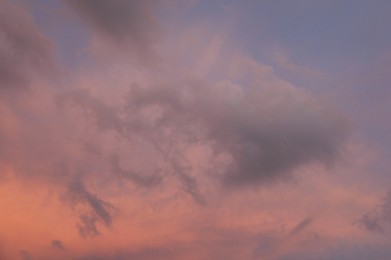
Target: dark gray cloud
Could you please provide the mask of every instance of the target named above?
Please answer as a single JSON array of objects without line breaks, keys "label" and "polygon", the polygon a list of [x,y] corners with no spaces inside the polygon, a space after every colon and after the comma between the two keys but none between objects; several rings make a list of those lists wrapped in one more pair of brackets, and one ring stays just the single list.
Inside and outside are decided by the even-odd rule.
[{"label": "dark gray cloud", "polygon": [[255,238],[257,242],[257,244],[254,250],[254,259],[281,259],[276,255],[280,256],[282,252],[286,251],[283,249],[287,244],[304,243],[311,244],[311,246],[315,246],[319,242],[319,238],[316,233],[310,234],[303,232],[312,222],[314,220],[310,217],[306,217],[301,221],[288,232],[283,229],[277,232],[266,232],[258,234]]},{"label": "dark gray cloud", "polygon": [[72,205],[83,205],[87,207],[87,211],[82,211],[79,217],[81,222],[78,225],[79,232],[81,236],[85,237],[90,236],[95,236],[99,234],[97,224],[100,223],[107,227],[111,227],[112,223],[112,216],[113,206],[109,203],[101,199],[94,194],[88,191],[80,179],[76,179],[69,185],[69,189],[66,197]]},{"label": "dark gray cloud", "polygon": [[325,249],[313,251],[309,250],[299,250],[299,252],[292,252],[278,258],[284,260],[299,260],[303,259],[316,260],[335,260],[339,259],[350,260],[359,260],[378,259],[385,260],[391,258],[391,251],[388,245],[381,244],[375,245],[365,244],[357,242],[342,242],[337,246],[330,246]]},{"label": "dark gray cloud", "polygon": [[389,190],[383,201],[382,205],[381,206],[382,212],[382,216],[385,220],[386,221],[391,223],[391,190]]},{"label": "dark gray cloud", "polygon": [[282,241],[281,237],[273,233],[261,233],[256,237],[257,243],[256,247],[254,249],[254,253],[253,251],[254,258],[266,258],[266,260],[271,253],[272,255],[274,250],[275,251],[280,245]]},{"label": "dark gray cloud", "polygon": [[24,11],[22,7],[16,5],[7,0],[1,0],[0,3],[2,7],[0,11],[0,91],[7,90],[7,94],[10,91],[23,89],[27,87],[31,84],[31,79],[35,73],[50,75],[50,71],[53,71],[54,64],[51,51],[52,48],[51,43],[39,30],[27,12]]},{"label": "dark gray cloud", "polygon": [[64,250],[64,247],[61,241],[59,240],[52,240],[51,245],[52,247],[57,249]]},{"label": "dark gray cloud", "polygon": [[167,248],[151,247],[147,247],[141,249],[132,251],[128,251],[124,250],[111,253],[100,253],[102,254],[93,253],[81,257],[77,257],[76,259],[83,260],[103,260],[107,259],[118,260],[122,260],[131,259],[138,260],[171,259],[179,259],[174,257],[174,255],[171,250]]},{"label": "dark gray cloud", "polygon": [[364,214],[357,222],[360,226],[369,231],[377,233],[381,233],[383,234],[389,231],[388,227],[390,226],[391,222],[391,189],[382,200],[382,202],[373,210],[369,212]]},{"label": "dark gray cloud", "polygon": [[153,46],[158,28],[158,24],[152,10],[151,5],[149,0],[134,0],[130,1],[118,0],[62,0],[73,10],[98,34],[110,40],[116,44],[123,47],[130,46],[133,50],[134,54],[139,58],[148,59],[152,58],[153,54]]},{"label": "dark gray cloud", "polygon": [[362,216],[358,221],[358,224],[365,229],[369,231],[379,233],[383,233],[383,227],[382,220],[375,211],[370,213],[367,213]]},{"label": "dark gray cloud", "polygon": [[[263,92],[262,87],[252,92],[244,90],[243,96],[238,98],[238,102],[231,102],[224,94],[214,92],[216,87],[203,82],[180,82],[177,87],[162,87],[140,88],[133,89],[129,96],[128,113],[135,117],[139,111],[152,106],[158,107],[160,116],[153,122],[152,131],[158,136],[157,140],[165,140],[171,137],[164,134],[164,129],[169,129],[175,139],[189,144],[200,142],[209,144],[217,154],[227,154],[231,159],[224,171],[223,183],[227,186],[237,187],[244,185],[254,185],[277,180],[298,167],[313,162],[321,162],[330,166],[339,155],[340,150],[348,134],[348,124],[342,117],[329,111],[306,96],[307,101],[301,97],[303,93],[293,90],[286,90],[283,98],[274,96],[275,100],[268,100],[263,97],[271,94]],[[276,86],[276,92],[281,91]]]},{"label": "dark gray cloud", "polygon": [[29,260],[33,259],[31,255],[28,251],[24,250],[20,250],[19,253],[20,256],[22,260]]},{"label": "dark gray cloud", "polygon": [[289,235],[295,235],[299,233],[306,228],[312,223],[312,218],[309,217],[304,219],[293,228],[292,229],[289,233]]},{"label": "dark gray cloud", "polygon": [[79,231],[80,236],[85,237],[90,237],[99,235],[100,233],[98,230],[97,223],[99,219],[98,218],[95,214],[81,214],[79,217],[80,222],[77,225],[77,227]]}]

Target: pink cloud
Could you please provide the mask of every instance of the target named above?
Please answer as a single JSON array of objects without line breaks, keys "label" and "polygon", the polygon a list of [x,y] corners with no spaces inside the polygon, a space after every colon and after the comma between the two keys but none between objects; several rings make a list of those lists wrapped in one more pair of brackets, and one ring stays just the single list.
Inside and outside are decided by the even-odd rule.
[{"label": "pink cloud", "polygon": [[[367,234],[351,222],[375,202],[378,194],[364,183],[354,181],[354,171],[363,169],[372,162],[371,151],[367,151],[349,138],[351,126],[346,117],[305,90],[277,76],[273,68],[237,50],[223,34],[199,25],[167,35],[170,39],[160,40],[154,36],[160,26],[152,5],[147,1],[136,1],[131,4],[121,1],[64,1],[88,26],[94,36],[91,41],[120,56],[99,56],[100,47],[89,53],[91,60],[80,68],[77,75],[57,71],[48,78],[41,74],[51,63],[50,42],[39,31],[27,14],[13,4],[8,4],[11,11],[19,15],[21,28],[30,28],[30,34],[17,33],[24,47],[17,67],[10,58],[3,63],[29,84],[31,91],[10,98],[0,95],[0,161],[1,173],[0,206],[5,215],[0,224],[0,253],[11,259],[16,257],[48,259],[218,259],[274,259],[296,254],[309,254],[332,247],[338,241],[368,239]],[[134,61],[153,54],[157,54],[154,67]],[[0,26],[9,40],[14,30],[7,19]],[[351,163],[354,158],[359,158],[360,163],[351,165],[341,163],[341,158]],[[1,88],[9,83],[0,77]],[[14,50],[0,44],[0,50]]]}]

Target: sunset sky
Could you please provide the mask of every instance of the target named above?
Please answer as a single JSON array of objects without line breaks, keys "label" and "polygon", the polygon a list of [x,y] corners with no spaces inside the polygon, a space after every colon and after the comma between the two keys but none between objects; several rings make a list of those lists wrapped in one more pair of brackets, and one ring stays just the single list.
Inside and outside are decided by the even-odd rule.
[{"label": "sunset sky", "polygon": [[391,260],[391,35],[391,0],[0,0],[0,259],[161,260],[268,259],[295,260],[310,259]]}]

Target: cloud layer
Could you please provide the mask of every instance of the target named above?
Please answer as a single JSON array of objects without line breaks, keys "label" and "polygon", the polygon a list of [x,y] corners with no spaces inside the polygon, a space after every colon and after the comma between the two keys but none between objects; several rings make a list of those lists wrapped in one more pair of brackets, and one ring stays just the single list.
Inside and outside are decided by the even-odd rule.
[{"label": "cloud layer", "polygon": [[[4,7],[0,13],[0,205],[7,213],[0,228],[0,257],[31,259],[252,259],[294,259],[306,256],[338,257],[351,248],[349,242],[330,253],[325,252],[348,237],[358,237],[351,244],[367,239],[367,230],[384,234],[391,219],[389,194],[379,209],[362,216],[362,212],[373,205],[376,196],[363,194],[361,183],[355,181],[351,157],[364,158],[367,154],[351,143],[352,124],[342,112],[310,91],[294,84],[280,76],[277,69],[240,50],[223,31],[207,28],[212,19],[197,23],[183,19],[183,27],[171,25],[173,29],[165,31],[164,12],[173,11],[161,2],[109,0],[60,0],[57,4],[64,23],[75,18],[90,40],[88,48],[81,50],[86,55],[77,72],[56,61],[54,51],[60,51],[36,23],[42,13],[30,15],[27,8],[5,0],[0,0]],[[311,81],[316,82],[317,75],[311,72]],[[188,12],[195,3],[188,5],[183,12]],[[308,70],[302,70],[303,78]]]}]

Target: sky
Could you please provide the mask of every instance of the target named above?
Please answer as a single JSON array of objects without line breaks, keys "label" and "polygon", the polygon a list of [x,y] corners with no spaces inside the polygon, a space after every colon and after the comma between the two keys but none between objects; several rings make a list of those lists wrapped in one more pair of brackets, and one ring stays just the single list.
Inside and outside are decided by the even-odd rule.
[{"label": "sky", "polygon": [[391,16],[391,2],[386,0],[104,0],[0,0],[0,259],[150,260],[155,259],[282,259],[391,259],[391,124],[388,114],[391,109]]}]

